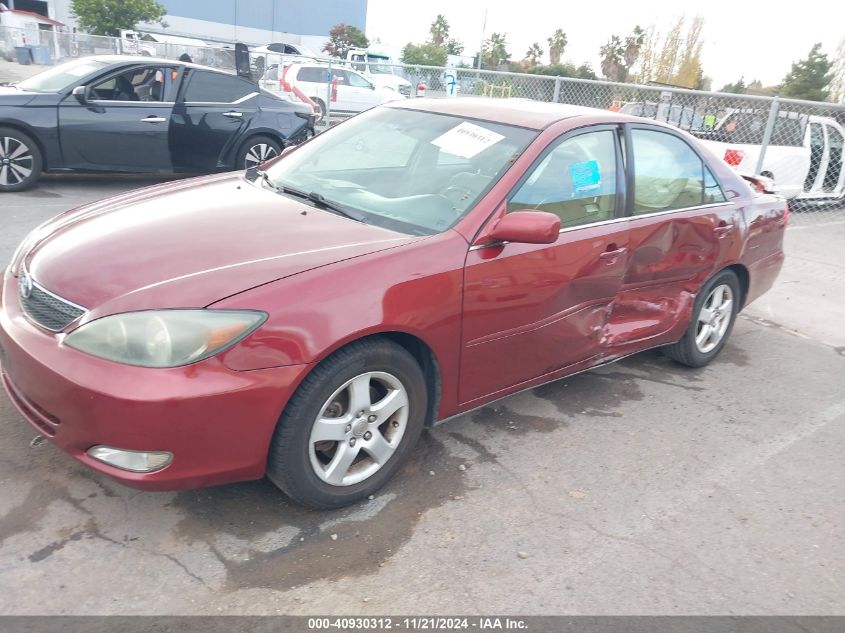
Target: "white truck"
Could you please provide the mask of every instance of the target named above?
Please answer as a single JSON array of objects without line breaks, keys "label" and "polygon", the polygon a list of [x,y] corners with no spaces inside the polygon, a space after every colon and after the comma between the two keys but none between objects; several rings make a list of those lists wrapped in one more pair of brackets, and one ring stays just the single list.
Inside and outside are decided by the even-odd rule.
[{"label": "white truck", "polygon": [[377,87],[390,89],[406,97],[410,97],[412,90],[411,82],[395,73],[395,69],[391,64],[391,58],[387,55],[377,53],[359,48],[352,48],[347,53],[345,59],[353,69],[363,74]]},{"label": "white truck", "polygon": [[787,198],[806,202],[821,203],[845,200],[845,169],[843,163],[843,142],[845,130],[835,119],[782,110],[778,113],[760,170],[758,164],[768,118],[768,108],[759,110],[739,109],[728,112],[711,131],[695,134],[719,157],[739,171],[747,173],[758,173],[774,180],[780,194]]}]

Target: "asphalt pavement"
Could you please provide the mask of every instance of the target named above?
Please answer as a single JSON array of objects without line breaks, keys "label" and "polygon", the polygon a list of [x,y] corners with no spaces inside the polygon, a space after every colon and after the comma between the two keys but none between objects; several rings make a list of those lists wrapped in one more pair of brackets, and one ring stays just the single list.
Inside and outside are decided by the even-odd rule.
[{"label": "asphalt pavement", "polygon": [[[842,614],[845,610],[845,551],[841,534],[845,519],[845,342],[842,331],[845,284],[845,223],[834,215],[813,221],[803,218],[787,234],[787,263],[777,287],[745,312],[719,359],[701,371],[679,367],[654,351],[514,396],[425,432],[413,458],[375,499],[332,513],[302,510],[265,481],[176,493],[139,493],[92,473],[49,444],[30,448],[34,432],[0,393],[0,614],[490,614]],[[51,177],[33,191],[0,197],[0,262],[6,262],[25,233],[61,210],[158,180],[114,177]]]}]

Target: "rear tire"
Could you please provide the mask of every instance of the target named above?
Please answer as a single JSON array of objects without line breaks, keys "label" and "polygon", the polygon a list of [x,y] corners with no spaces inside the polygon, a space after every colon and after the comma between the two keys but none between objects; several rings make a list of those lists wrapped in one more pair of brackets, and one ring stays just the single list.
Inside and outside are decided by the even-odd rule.
[{"label": "rear tire", "polygon": [[326,120],[327,108],[325,102],[317,98],[311,100],[317,105],[318,109],[318,118],[316,123],[320,124],[324,122],[328,123]]},{"label": "rear tire", "polygon": [[41,175],[43,164],[43,158],[38,145],[30,136],[14,128],[0,127],[0,192],[12,192],[21,191],[29,188],[37,182]]},{"label": "rear tire", "polygon": [[248,169],[252,167],[256,167],[267,161],[280,155],[282,148],[280,144],[273,138],[266,136],[255,136],[248,139],[241,147],[238,153],[236,165],[236,169]]},{"label": "rear tire", "polygon": [[730,336],[741,302],[741,289],[739,279],[733,271],[725,269],[718,273],[704,285],[694,303],[691,321],[682,339],[676,343],[665,347],[664,352],[670,358],[680,363],[693,368],[703,367],[714,359],[724,346]]},{"label": "rear tire", "polygon": [[428,399],[425,379],[418,363],[405,349],[387,340],[371,339],[350,344],[321,362],[305,379],[288,402],[275,430],[268,455],[267,476],[294,501],[313,508],[330,509],[343,507],[373,494],[389,481],[412,451],[424,426]]}]

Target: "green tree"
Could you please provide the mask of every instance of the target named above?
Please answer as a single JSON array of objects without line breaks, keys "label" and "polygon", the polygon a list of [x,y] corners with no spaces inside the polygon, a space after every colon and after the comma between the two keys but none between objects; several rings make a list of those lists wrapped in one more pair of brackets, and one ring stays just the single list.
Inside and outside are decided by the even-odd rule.
[{"label": "green tree", "polygon": [[568,42],[566,34],[558,27],[552,37],[549,37],[547,41],[549,46],[550,65],[559,65],[561,57]]},{"label": "green tree", "polygon": [[524,59],[525,62],[527,62],[529,68],[532,68],[538,66],[540,58],[543,56],[544,52],[539,43],[535,41],[529,48]]},{"label": "green tree", "polygon": [[594,80],[598,78],[588,63],[584,63],[577,67],[572,63],[567,62],[562,64],[553,64],[537,66],[526,71],[530,74],[588,79]]},{"label": "green tree", "polygon": [[405,64],[416,65],[439,66],[445,66],[447,61],[447,50],[441,47],[437,47],[430,43],[426,43],[419,45],[408,43],[403,50],[401,61]]},{"label": "green tree", "polygon": [[489,69],[497,69],[502,63],[506,62],[510,59],[510,55],[507,49],[507,34],[492,33],[490,37],[484,42],[482,50],[482,60],[485,67]]},{"label": "green tree", "polygon": [[436,47],[441,48],[448,37],[450,27],[444,15],[438,14],[436,18],[430,27],[431,43]]},{"label": "green tree", "polygon": [[741,77],[737,82],[725,84],[721,89],[720,92],[736,94],[745,94],[747,87],[744,81],[744,77]]},{"label": "green tree", "polygon": [[369,41],[365,34],[358,28],[344,23],[333,26],[329,33],[329,40],[323,46],[322,51],[326,52],[333,56],[345,58],[348,51],[352,48],[367,48],[369,45]]},{"label": "green tree", "polygon": [[820,51],[822,43],[816,43],[812,48],[808,57],[792,64],[791,70],[784,78],[780,87],[780,91],[783,96],[815,101],[825,101],[830,94],[829,85],[833,77],[832,68],[832,63],[825,54]]},{"label": "green tree", "polygon": [[461,55],[464,50],[464,45],[456,39],[452,38],[447,41],[446,46],[447,53],[450,55]]},{"label": "green tree", "polygon": [[166,14],[166,8],[154,0],[72,0],[70,6],[71,12],[76,18],[81,29],[89,33],[97,35],[118,36],[121,29],[132,30],[141,22],[146,23],[159,23],[163,26],[167,26],[163,19]]}]

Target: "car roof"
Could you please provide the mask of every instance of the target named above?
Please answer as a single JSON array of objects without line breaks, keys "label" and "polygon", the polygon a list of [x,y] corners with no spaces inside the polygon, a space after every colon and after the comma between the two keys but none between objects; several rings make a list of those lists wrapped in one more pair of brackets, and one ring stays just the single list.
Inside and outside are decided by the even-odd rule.
[{"label": "car roof", "polygon": [[121,62],[125,63],[162,64],[178,64],[190,68],[200,69],[220,73],[234,75],[234,72],[199,64],[184,62],[177,60],[159,57],[136,55],[98,55],[85,58],[108,63],[116,63]]},{"label": "car roof", "polygon": [[589,118],[593,123],[642,122],[641,118],[604,110],[573,105],[543,102],[519,98],[500,99],[485,97],[468,96],[442,99],[428,98],[418,98],[388,102],[385,107],[419,110],[473,119],[472,118],[540,130],[562,120],[576,117]]}]

